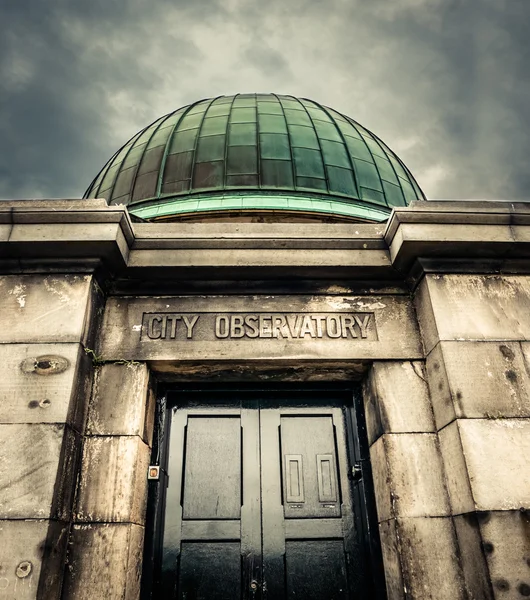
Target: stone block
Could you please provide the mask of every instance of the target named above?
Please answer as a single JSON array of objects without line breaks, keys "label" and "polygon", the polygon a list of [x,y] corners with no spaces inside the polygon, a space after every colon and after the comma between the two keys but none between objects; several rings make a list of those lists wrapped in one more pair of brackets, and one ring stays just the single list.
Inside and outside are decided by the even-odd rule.
[{"label": "stone block", "polygon": [[412,600],[469,600],[465,588],[463,573],[458,556],[458,548],[452,518],[411,518],[396,520],[396,529],[400,550],[404,592],[402,597]]},{"label": "stone block", "polygon": [[527,309],[530,302],[530,277],[521,275],[426,275],[419,287],[416,297],[416,305],[426,353],[430,351],[437,341],[460,340],[492,340],[517,341],[530,340],[530,315]]},{"label": "stone block", "polygon": [[530,419],[465,419],[457,421],[476,509],[480,511],[530,508]]},{"label": "stone block", "polygon": [[457,418],[473,418],[530,417],[530,379],[519,343],[513,342],[492,343],[476,342],[445,342],[442,346],[446,371],[448,375]]},{"label": "stone block", "polygon": [[0,362],[3,366],[4,375],[0,380],[0,423],[67,423],[79,431],[82,429],[87,401],[90,392],[91,374],[91,362],[80,344],[0,344]]},{"label": "stone block", "polygon": [[68,426],[56,424],[2,424],[0,428],[0,519],[39,519],[56,518],[60,520],[70,519],[77,461],[79,452],[79,438]]},{"label": "stone block", "polygon": [[433,306],[427,281],[428,275],[425,275],[420,282],[416,289],[414,297],[414,303],[422,340],[425,356],[429,353],[439,340],[439,334]]},{"label": "stone block", "polygon": [[435,432],[433,416],[423,364],[418,361],[390,362],[385,361],[374,363],[365,383],[363,392],[368,438],[370,445],[383,433],[427,432]]},{"label": "stone block", "polygon": [[103,598],[127,600],[138,600],[140,593],[140,581],[142,565],[142,555],[144,528],[133,524],[115,524],[99,523],[87,525],[74,525],[71,534],[71,549],[66,572],[63,597],[72,600],[91,600]]},{"label": "stone block", "polygon": [[404,591],[403,586],[403,579],[401,570],[400,553],[396,531],[396,523],[395,519],[390,519],[379,524],[379,528],[384,567],[387,596],[387,600],[402,600]]},{"label": "stone block", "polygon": [[46,343],[87,342],[89,334],[87,325],[92,311],[92,277],[88,275],[84,276],[72,275],[51,275],[47,276],[31,275],[7,275],[0,277],[0,303],[2,310],[0,333],[0,343]]},{"label": "stone block", "polygon": [[43,520],[13,520],[11,521],[0,521],[0,598],[23,600],[32,600],[36,598],[50,600],[60,600],[69,527],[65,523]]},{"label": "stone block", "polygon": [[488,569],[484,555],[484,550],[476,512],[462,515],[456,516],[453,520],[455,527],[460,552],[459,554],[463,571],[466,590],[470,599],[477,600],[493,600],[493,593]]},{"label": "stone block", "polygon": [[460,342],[440,342],[427,357],[427,369],[432,401],[436,419],[437,428],[440,429],[455,418],[479,418],[530,417],[530,388],[529,371],[519,342]]},{"label": "stone block", "polygon": [[147,472],[150,454],[149,447],[137,436],[99,436],[85,439],[78,496],[77,521],[82,522],[130,522],[144,525],[145,513],[147,497]]},{"label": "stone block", "polygon": [[108,364],[100,366],[97,370],[95,376],[92,397],[89,408],[87,424],[87,434],[92,435],[110,435],[139,436],[147,442],[146,426],[149,374],[147,366],[142,363],[129,363],[127,364]]},{"label": "stone block", "polygon": [[0,226],[0,242],[6,242],[9,240],[10,232],[11,234],[12,225],[10,224],[1,223]]},{"label": "stone block", "polygon": [[439,437],[440,447],[445,469],[446,479],[450,502],[453,515],[458,515],[464,513],[468,513],[475,510],[475,504],[472,493],[468,470],[468,466],[466,462],[460,437],[460,431],[458,426],[458,422],[454,421],[439,432]]},{"label": "stone block", "polygon": [[371,447],[370,451],[379,522],[394,517],[444,516],[450,514],[449,504],[445,483],[443,468],[436,434],[385,434]]},{"label": "stone block", "polygon": [[390,485],[390,481],[385,446],[384,448],[383,436],[380,436],[377,440],[370,448],[370,461],[373,479],[378,519],[379,523],[383,522],[391,518],[393,514],[392,505],[392,499]]},{"label": "stone block", "polygon": [[313,244],[305,239],[304,247],[286,240],[283,248],[278,248],[278,243],[259,240],[258,245],[253,239],[242,243],[225,239],[224,243],[211,244],[207,242],[186,244],[180,238],[173,248],[167,248],[171,241],[166,239],[162,244],[151,241],[147,243],[135,244],[129,256],[128,266],[137,271],[165,267],[167,273],[171,267],[173,274],[184,278],[193,269],[202,269],[228,280],[234,278],[244,270],[251,271],[261,270],[262,274],[270,277],[272,273],[277,276],[289,273],[292,279],[304,277],[308,278],[336,273],[341,268],[348,268],[350,274],[353,269],[363,270],[365,274],[383,276],[396,274],[391,272],[390,258],[386,249],[376,247],[372,240],[365,241],[365,247],[355,248],[355,242],[350,241],[347,253],[341,248],[330,248],[334,240],[325,244]]},{"label": "stone block", "polygon": [[[414,531],[414,541],[418,543],[418,532],[424,539],[419,540],[418,550],[424,549],[428,554],[423,558],[405,547],[410,545],[404,540],[398,540],[395,518],[379,524],[388,600],[401,600],[405,598],[449,598],[451,593],[458,593],[467,600],[493,600],[491,585],[482,547],[483,545],[476,515],[472,514],[459,516],[454,519],[458,552],[448,519],[416,519],[404,524],[402,519],[398,531]],[[448,541],[448,548],[440,548],[440,559],[442,568],[448,565],[448,576],[456,576],[461,583],[453,588],[444,585],[440,593],[446,594],[438,596],[435,589],[421,589],[431,579],[437,580],[441,577],[436,564],[436,557],[431,555],[429,548],[430,540],[435,533],[430,528],[442,532],[442,541]],[[414,585],[411,590],[403,584],[402,560],[408,560],[403,569],[405,573],[407,584],[412,581]],[[421,571],[416,575],[414,562],[422,564],[429,572]],[[461,561],[460,565],[450,556],[454,552]],[[416,596],[405,593],[416,591]]]},{"label": "stone block", "polygon": [[504,511],[479,514],[479,523],[487,562],[496,600],[513,599],[518,599],[530,596],[530,511]]},{"label": "stone block", "polygon": [[436,428],[439,430],[456,418],[455,407],[453,400],[445,367],[444,357],[442,351],[442,346],[439,342],[431,351],[427,357],[426,362],[426,371]]}]

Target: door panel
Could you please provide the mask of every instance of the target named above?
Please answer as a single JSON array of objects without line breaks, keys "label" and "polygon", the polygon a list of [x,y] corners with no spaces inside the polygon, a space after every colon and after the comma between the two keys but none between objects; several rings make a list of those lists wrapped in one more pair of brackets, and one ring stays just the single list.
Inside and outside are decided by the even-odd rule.
[{"label": "door panel", "polygon": [[238,417],[219,418],[218,416],[207,417],[197,416],[190,416],[187,423],[186,442],[184,456],[183,519],[239,519],[241,510],[241,423]]},{"label": "door panel", "polygon": [[300,598],[307,600],[331,600],[350,597],[350,583],[353,579],[347,558],[352,549],[351,542],[355,536],[349,484],[343,409],[331,406],[305,407],[261,408],[261,440],[263,507],[263,556],[266,597],[271,599]]},{"label": "door panel", "polygon": [[286,558],[285,562],[286,572],[287,598],[291,599],[318,600],[346,600],[350,598],[348,587],[345,558],[344,546],[341,539],[325,540],[286,541]]},{"label": "door panel", "polygon": [[254,598],[258,590],[251,584],[261,579],[261,548],[260,491],[258,410],[255,402],[242,403],[238,401],[222,407],[194,406],[180,406],[172,409],[169,461],[169,480],[166,498],[161,585],[163,598],[189,600],[228,600]]},{"label": "door panel", "polygon": [[241,582],[241,571],[240,544],[236,542],[211,542],[207,543],[183,542],[181,552],[179,586],[179,598],[187,600],[203,599],[214,600],[236,599],[240,598]]},{"label": "door panel", "polygon": [[340,516],[340,505],[337,482],[336,453],[332,417],[315,415],[307,417],[303,416],[281,416],[280,421],[280,439],[283,467],[284,510],[285,518],[310,518]]},{"label": "door panel", "polygon": [[354,522],[345,426],[346,410],[336,402],[316,406],[287,400],[285,404],[262,397],[235,394],[234,398],[215,406],[205,394],[203,402],[182,404],[172,409],[169,460],[169,482],[166,497],[162,555],[161,597],[182,600],[281,600],[285,599],[336,600],[365,597],[359,539]]}]

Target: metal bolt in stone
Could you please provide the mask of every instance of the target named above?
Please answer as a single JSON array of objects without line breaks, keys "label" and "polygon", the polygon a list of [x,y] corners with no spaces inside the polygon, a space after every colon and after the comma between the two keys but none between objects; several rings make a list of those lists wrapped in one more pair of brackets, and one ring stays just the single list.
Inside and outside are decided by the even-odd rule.
[{"label": "metal bolt in stone", "polygon": [[16,572],[16,576],[19,578],[25,578],[29,576],[32,570],[32,563],[28,561],[22,561],[17,567]]}]

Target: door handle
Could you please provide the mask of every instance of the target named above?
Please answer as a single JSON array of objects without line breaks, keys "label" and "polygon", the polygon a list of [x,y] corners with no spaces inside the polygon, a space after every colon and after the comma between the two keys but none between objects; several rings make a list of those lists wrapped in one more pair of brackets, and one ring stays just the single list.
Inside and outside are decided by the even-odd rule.
[{"label": "door handle", "polygon": [[353,481],[358,481],[363,477],[361,462],[355,462],[351,468],[350,474],[350,479]]}]

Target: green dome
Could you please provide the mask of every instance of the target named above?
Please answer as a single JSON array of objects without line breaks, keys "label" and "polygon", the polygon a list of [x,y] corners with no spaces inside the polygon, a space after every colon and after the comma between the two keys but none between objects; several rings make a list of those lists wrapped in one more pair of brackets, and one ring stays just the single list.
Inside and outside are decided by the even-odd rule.
[{"label": "green dome", "polygon": [[387,218],[393,207],[406,205],[424,196],[411,174],[401,161],[379,138],[350,118],[310,100],[272,94],[241,94],[199,101],[163,116],[131,138],[108,162],[86,191],[85,198],[104,198],[111,204],[127,204],[131,213],[146,219],[177,218],[192,214],[204,215],[229,211],[243,213],[276,211],[281,213],[314,214],[381,221]]}]

